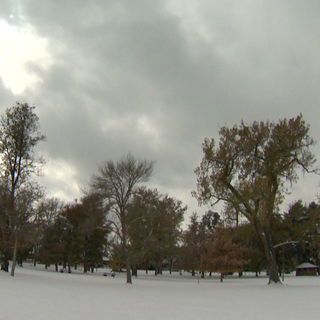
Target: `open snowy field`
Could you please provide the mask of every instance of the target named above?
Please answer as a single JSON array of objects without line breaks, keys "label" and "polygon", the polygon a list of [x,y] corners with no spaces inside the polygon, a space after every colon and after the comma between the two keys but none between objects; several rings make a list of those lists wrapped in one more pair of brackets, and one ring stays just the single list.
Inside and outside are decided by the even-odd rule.
[{"label": "open snowy field", "polygon": [[155,320],[180,319],[217,319],[276,320],[311,319],[318,318],[320,313],[320,277],[296,277],[292,275],[286,275],[284,285],[267,285],[268,280],[265,276],[257,278],[247,275],[242,278],[235,276],[228,276],[223,283],[219,282],[218,276],[201,279],[198,285],[198,277],[192,277],[186,273],[181,276],[177,273],[154,276],[152,271],[146,276],[142,271],[137,278],[133,278],[133,285],[125,285],[125,274],[118,274],[115,278],[101,276],[105,269],[93,274],[81,274],[80,271],[69,274],[45,270],[43,266],[34,267],[26,264],[16,268],[16,274],[14,278],[5,272],[0,272],[0,320],[23,319],[37,320],[64,319],[68,320],[111,319],[123,320],[134,319],[151,319]]}]

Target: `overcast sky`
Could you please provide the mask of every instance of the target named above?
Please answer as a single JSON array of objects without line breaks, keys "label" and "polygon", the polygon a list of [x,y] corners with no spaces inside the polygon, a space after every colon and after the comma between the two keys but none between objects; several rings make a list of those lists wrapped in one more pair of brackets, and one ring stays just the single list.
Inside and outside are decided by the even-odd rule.
[{"label": "overcast sky", "polygon": [[[310,134],[315,140],[320,140],[320,18],[320,0],[303,1],[299,0],[198,0],[116,0],[0,0],[0,112],[13,105],[16,100],[36,106],[42,130],[47,136],[47,141],[40,143],[37,150],[48,159],[42,185],[46,187],[48,196],[57,196],[68,201],[80,197],[79,186],[86,186],[92,173],[97,173],[97,165],[106,160],[118,160],[129,152],[138,157],[157,161],[154,173],[149,185],[180,200],[189,207],[188,214],[194,212],[203,213],[209,208],[197,206],[196,200],[191,197],[191,191],[196,188],[196,177],[193,171],[200,163],[202,156],[201,145],[205,137],[218,137],[219,126],[239,124],[242,118],[245,122],[295,117],[301,112],[311,127]],[[306,202],[314,201],[318,192],[319,176],[305,176],[293,187],[290,199],[301,199]],[[320,161],[319,144],[313,150]]]}]

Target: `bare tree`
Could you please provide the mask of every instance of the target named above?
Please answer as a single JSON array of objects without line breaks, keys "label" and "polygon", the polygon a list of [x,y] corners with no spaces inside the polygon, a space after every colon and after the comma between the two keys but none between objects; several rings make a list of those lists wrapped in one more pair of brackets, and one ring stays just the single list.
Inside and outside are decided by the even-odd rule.
[{"label": "bare tree", "polygon": [[136,190],[138,183],[147,182],[152,173],[154,165],[154,162],[145,160],[137,159],[130,153],[115,164],[112,160],[107,161],[102,165],[98,167],[99,173],[91,177],[90,186],[104,198],[107,205],[114,217],[110,219],[114,229],[114,231],[121,241],[124,260],[126,266],[127,278],[127,283],[132,283],[130,268],[130,260],[128,252],[128,226],[127,209],[131,199]]}]

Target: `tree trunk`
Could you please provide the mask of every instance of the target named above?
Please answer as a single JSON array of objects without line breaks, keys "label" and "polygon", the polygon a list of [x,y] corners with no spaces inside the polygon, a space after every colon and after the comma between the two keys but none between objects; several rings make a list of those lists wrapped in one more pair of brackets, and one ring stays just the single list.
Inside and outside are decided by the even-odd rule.
[{"label": "tree trunk", "polygon": [[127,246],[126,226],[125,218],[125,214],[123,214],[122,217],[121,225],[122,233],[122,246],[124,261],[125,262],[127,279],[126,283],[128,284],[132,284],[131,268],[130,259]]},{"label": "tree trunk", "polygon": [[223,277],[224,279],[223,273],[221,271],[220,278],[220,282],[223,282]]},{"label": "tree trunk", "polygon": [[2,254],[1,265],[1,270],[6,271],[4,272],[9,272],[9,259],[10,253],[9,255],[10,239],[10,228],[9,226],[11,225],[9,217],[6,222],[4,233],[3,238],[4,236],[4,241]]},{"label": "tree trunk", "polygon": [[269,280],[268,284],[270,284],[272,282],[276,283],[280,282],[280,280],[278,272],[278,267],[275,258],[274,248],[269,246],[268,245],[265,249],[266,254],[267,262],[269,273]]},{"label": "tree trunk", "polygon": [[138,277],[137,276],[137,266],[138,265],[134,264],[132,266],[132,276]]},{"label": "tree trunk", "polygon": [[16,231],[15,236],[14,251],[13,255],[13,259],[11,269],[11,276],[14,277],[16,261],[17,257],[18,243],[18,234]]},{"label": "tree trunk", "polygon": [[259,222],[256,222],[255,226],[264,247],[265,255],[267,261],[267,265],[269,272],[269,280],[268,285],[272,282],[276,283],[280,282],[280,279],[278,273],[278,267],[276,262],[275,253],[271,231],[269,228],[263,229]]},{"label": "tree trunk", "polygon": [[9,272],[9,253],[7,249],[8,248],[6,248],[3,253],[1,266],[1,270],[6,271],[4,272]]},{"label": "tree trunk", "polygon": [[126,268],[127,279],[126,283],[128,284],[132,284],[131,270],[130,265],[130,261],[128,253],[126,246],[126,243],[123,243],[123,247],[124,257]]},{"label": "tree trunk", "polygon": [[170,269],[170,274],[172,274],[173,258],[171,258],[170,260],[169,271]]},{"label": "tree trunk", "polygon": [[126,283],[128,284],[132,284],[132,280],[130,267],[130,263],[128,263],[130,262],[126,263],[126,269],[127,279]]},{"label": "tree trunk", "polygon": [[83,273],[87,273],[88,269],[88,265],[86,257],[85,257],[83,262],[83,266],[84,270],[83,268]]}]

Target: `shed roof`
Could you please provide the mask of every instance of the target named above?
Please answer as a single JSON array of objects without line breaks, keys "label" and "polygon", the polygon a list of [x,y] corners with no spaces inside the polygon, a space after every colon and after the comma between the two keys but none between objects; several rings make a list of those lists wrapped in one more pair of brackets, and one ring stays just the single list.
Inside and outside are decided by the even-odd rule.
[{"label": "shed roof", "polygon": [[300,269],[313,268],[318,268],[316,265],[306,262],[304,263],[303,263],[297,266],[296,269]]}]

